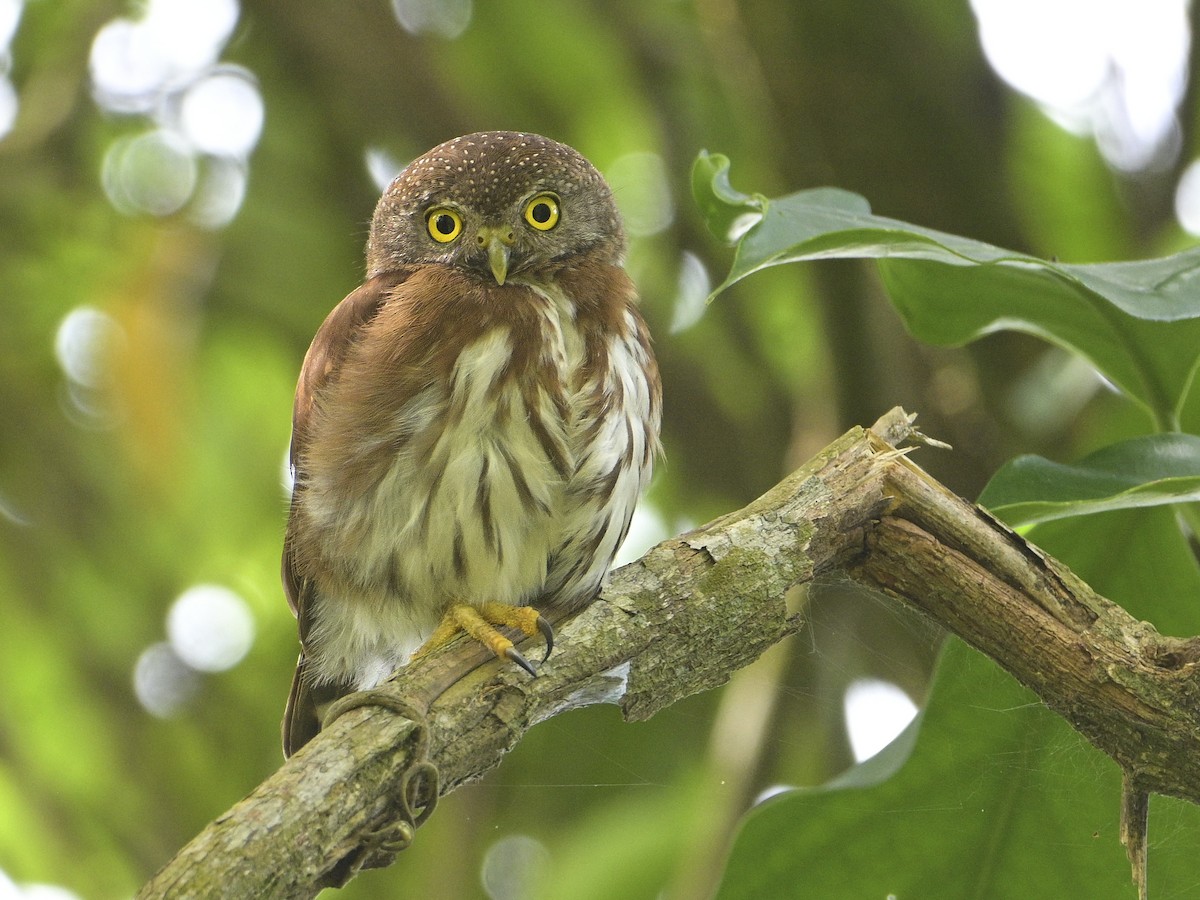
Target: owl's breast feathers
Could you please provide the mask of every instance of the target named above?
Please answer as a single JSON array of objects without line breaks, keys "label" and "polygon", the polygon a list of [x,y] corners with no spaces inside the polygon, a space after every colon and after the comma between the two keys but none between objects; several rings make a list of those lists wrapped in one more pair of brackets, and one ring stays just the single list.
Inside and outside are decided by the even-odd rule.
[{"label": "owl's breast feathers", "polygon": [[[314,589],[355,609],[377,629],[380,618],[398,617],[392,630],[431,628],[448,602],[577,605],[594,595],[625,531],[657,450],[661,402],[658,375],[633,286],[621,268],[583,256],[555,272],[548,287],[511,283],[501,287],[441,265],[377,276],[347,297],[326,319],[306,357],[297,392],[291,454],[297,479],[285,548],[285,585],[301,623],[302,641],[310,626],[305,593]],[[314,643],[353,655],[355,625],[345,620]],[[354,676],[336,659],[314,660],[327,677]]]}]

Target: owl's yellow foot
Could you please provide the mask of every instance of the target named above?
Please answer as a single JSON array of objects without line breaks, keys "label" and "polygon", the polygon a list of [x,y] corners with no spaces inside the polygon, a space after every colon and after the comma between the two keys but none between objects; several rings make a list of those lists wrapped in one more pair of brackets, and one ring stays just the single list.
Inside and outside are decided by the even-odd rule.
[{"label": "owl's yellow foot", "polygon": [[460,633],[465,633],[488,648],[499,658],[511,660],[531,675],[536,677],[536,671],[532,664],[517,650],[512,641],[498,631],[494,625],[515,627],[529,637],[541,632],[546,641],[546,652],[542,660],[543,664],[553,650],[554,632],[550,624],[532,607],[518,607],[496,602],[489,602],[478,607],[466,604],[455,604],[449,608],[438,627],[429,638],[411,657],[414,661],[447,644]]}]

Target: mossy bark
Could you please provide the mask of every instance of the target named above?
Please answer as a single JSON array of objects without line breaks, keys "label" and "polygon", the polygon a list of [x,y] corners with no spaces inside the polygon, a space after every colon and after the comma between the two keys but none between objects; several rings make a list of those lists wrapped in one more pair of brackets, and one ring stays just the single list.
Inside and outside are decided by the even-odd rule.
[{"label": "mossy bark", "polygon": [[[1200,801],[1200,639],[1167,639],[1089,589],[1068,570],[969,502],[955,496],[918,468],[896,444],[918,436],[903,411],[894,410],[869,429],[855,428],[748,507],[655,547],[640,560],[615,572],[599,600],[571,619],[557,623],[557,649],[535,679],[489,658],[483,647],[460,643],[398,674],[380,690],[426,714],[429,759],[437,768],[440,795],[493,769],[532,725],[572,708],[604,702],[620,704],[626,719],[644,719],[685,696],[716,686],[802,624],[803,609],[788,609],[788,590],[834,570],[902,600],[995,659],[1123,767],[1134,795],[1152,791]],[[359,865],[385,865],[396,855],[398,795],[422,745],[419,726],[385,706],[365,705],[343,715],[237,805],[211,823],[145,886],[138,897],[308,897],[353,875]]]}]

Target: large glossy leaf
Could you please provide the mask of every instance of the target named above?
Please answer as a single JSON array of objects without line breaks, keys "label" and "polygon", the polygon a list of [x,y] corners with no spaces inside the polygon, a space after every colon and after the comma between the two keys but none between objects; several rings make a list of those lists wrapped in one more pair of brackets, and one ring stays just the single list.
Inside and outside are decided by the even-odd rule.
[{"label": "large glossy leaf", "polygon": [[1200,567],[1170,505],[1200,499],[1200,436],[1174,433],[1139,437],[1103,448],[1070,466],[1034,456],[1019,457],[1000,469],[985,489],[979,501],[1009,523],[1018,526],[1034,525],[1026,536],[1053,555],[1066,562],[1095,589],[1125,607],[1134,616],[1151,622],[1163,633],[1184,636],[1200,633]]},{"label": "large glossy leaf", "polygon": [[[718,898],[724,900],[770,897],[850,897],[993,898],[997,900],[1059,897],[1130,898],[1136,896],[1118,836],[1119,768],[990,661],[956,640],[949,641],[912,755],[895,776],[886,780],[848,776],[822,788],[791,791],[764,803],[749,814],[737,836]],[[1195,886],[1195,866],[1188,854],[1200,836],[1200,811],[1190,805],[1155,798],[1155,822],[1169,808],[1170,833],[1157,832],[1149,859],[1152,890],[1167,896],[1185,894]]]},{"label": "large glossy leaf", "polygon": [[1200,567],[1186,537],[1177,524],[1174,509],[1162,506],[1112,511],[1084,517],[1050,521],[1037,524],[1026,533],[1030,540],[1067,565],[1098,592],[1124,607],[1133,617],[1151,622],[1162,633],[1182,637],[1200,634]]},{"label": "large glossy leaf", "polygon": [[1139,437],[1102,448],[1074,464],[1064,464],[1033,455],[1019,456],[1005,465],[993,476],[978,500],[1005,521],[1017,526],[1100,512],[1200,500],[1200,437],[1177,432]]},{"label": "large glossy leaf", "polygon": [[822,187],[768,200],[739,193],[729,186],[727,158],[702,153],[694,171],[693,190],[714,234],[728,239],[731,223],[758,211],[762,219],[740,238],[730,274],[716,292],[763,268],[796,261],[829,258],[869,258],[878,260],[885,285],[907,325],[920,340],[955,346],[1001,328],[1027,331],[1083,354],[1115,385],[1148,408],[1162,426],[1173,422],[1193,376],[1200,349],[1200,247],[1157,260],[1087,265],[1064,264],[1010,251],[992,245],[872,214],[865,198],[843,190]]}]

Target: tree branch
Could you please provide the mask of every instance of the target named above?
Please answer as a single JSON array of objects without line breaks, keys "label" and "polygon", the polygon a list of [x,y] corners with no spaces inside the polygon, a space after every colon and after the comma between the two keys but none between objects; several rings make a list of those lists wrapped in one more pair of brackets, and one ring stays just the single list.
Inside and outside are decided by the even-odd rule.
[{"label": "tree branch", "polygon": [[[488,658],[486,650],[466,642],[408,668],[379,690],[382,696],[344,714],[243,800],[207,827],[145,886],[138,897],[312,897],[325,885],[343,883],[362,865],[386,865],[411,834],[396,824],[401,796],[421,802],[419,789],[405,779],[427,750],[443,795],[494,767],[532,725],[571,708],[616,702],[630,721],[644,718],[688,695],[719,685],[801,624],[802,612],[787,607],[788,589],[835,570],[911,605],[993,658],[1123,767],[1131,792],[1156,792],[1200,801],[1200,639],[1166,638],[1095,593],[1066,569],[987,514],[943,488],[893,445],[916,435],[910,418],[897,408],[868,430],[855,428],[751,505],[655,547],[640,560],[617,571],[597,602],[558,626],[557,650],[535,679]],[[387,697],[419,719],[424,711],[428,732],[387,704]]]}]

